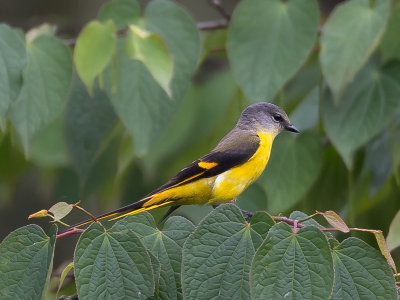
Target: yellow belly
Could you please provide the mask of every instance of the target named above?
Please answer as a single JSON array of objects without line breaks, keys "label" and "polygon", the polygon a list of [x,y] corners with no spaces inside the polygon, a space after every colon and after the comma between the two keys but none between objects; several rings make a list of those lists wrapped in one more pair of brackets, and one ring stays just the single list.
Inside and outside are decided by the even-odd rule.
[{"label": "yellow belly", "polygon": [[259,177],[265,168],[270,156],[271,147],[275,135],[263,132],[258,132],[260,139],[260,146],[254,155],[246,162],[225,172],[213,177],[201,179],[166,190],[155,195],[143,207],[149,207],[161,203],[166,199],[177,199],[168,205],[206,204],[216,204],[228,202],[234,199],[238,196],[251,184]]},{"label": "yellow belly", "polygon": [[274,136],[270,134],[262,132],[258,132],[260,139],[260,146],[254,155],[245,163],[216,176],[215,179],[212,191],[212,195],[206,204],[212,204],[228,202],[237,197],[261,175],[267,164],[270,156],[270,153]]}]

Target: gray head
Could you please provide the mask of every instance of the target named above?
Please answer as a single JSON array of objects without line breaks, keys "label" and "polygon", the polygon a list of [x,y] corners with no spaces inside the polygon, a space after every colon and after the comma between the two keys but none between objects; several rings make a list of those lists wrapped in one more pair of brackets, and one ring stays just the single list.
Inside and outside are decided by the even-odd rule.
[{"label": "gray head", "polygon": [[271,103],[263,102],[259,102],[261,103],[256,103],[249,106],[243,111],[237,125],[241,129],[246,129],[266,131],[276,135],[282,131],[286,130],[294,132],[299,133],[299,131],[295,126],[291,124],[289,119],[286,113],[278,106]]}]

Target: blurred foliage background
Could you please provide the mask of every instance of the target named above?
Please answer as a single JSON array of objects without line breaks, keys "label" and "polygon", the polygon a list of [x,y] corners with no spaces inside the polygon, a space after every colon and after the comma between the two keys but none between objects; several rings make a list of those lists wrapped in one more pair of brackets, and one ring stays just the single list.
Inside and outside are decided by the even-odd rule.
[{"label": "blurred foliage background", "polygon": [[[267,101],[281,105],[302,133],[296,136],[284,132],[275,141],[270,162],[264,175],[237,200],[238,206],[248,210],[266,210],[272,214],[286,214],[297,209],[309,214],[317,210],[336,210],[351,226],[381,229],[387,234],[391,223],[400,207],[400,34],[400,1],[379,0],[317,1],[272,1],[256,0],[234,1],[143,1],[119,0],[111,1],[131,8],[120,11],[107,1],[19,1],[0,2],[0,30],[0,153],[0,239],[4,238],[10,231],[27,223],[27,215],[61,201],[72,203],[82,200],[81,205],[93,213],[98,214],[137,200],[167,180],[187,164],[209,151],[235,124],[243,108],[252,102]],[[212,209],[208,207],[185,207],[175,211],[196,223]],[[394,250],[399,244],[398,229],[400,221],[398,216],[393,222],[389,247]],[[63,253],[71,258],[72,243],[60,240],[56,266],[62,259]],[[87,218],[79,212],[68,217],[67,222],[72,223]],[[147,44],[139,29],[146,29],[151,35]],[[99,43],[93,41],[97,34],[105,38]],[[164,209],[154,211],[156,217],[163,216]],[[133,22],[138,28],[123,29]],[[96,19],[100,20],[91,27],[86,24]]]}]

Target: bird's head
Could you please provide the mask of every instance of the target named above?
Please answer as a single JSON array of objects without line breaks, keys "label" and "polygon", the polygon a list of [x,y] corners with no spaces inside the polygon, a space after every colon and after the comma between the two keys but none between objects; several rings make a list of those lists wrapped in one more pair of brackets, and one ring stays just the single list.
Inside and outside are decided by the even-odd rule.
[{"label": "bird's head", "polygon": [[293,131],[291,132],[299,133],[299,131],[290,121],[286,113],[278,106],[274,104],[265,102],[259,102],[261,103],[256,103],[249,106],[243,111],[238,123],[238,127],[242,127],[259,131],[260,130],[269,132],[275,136],[284,130]]}]

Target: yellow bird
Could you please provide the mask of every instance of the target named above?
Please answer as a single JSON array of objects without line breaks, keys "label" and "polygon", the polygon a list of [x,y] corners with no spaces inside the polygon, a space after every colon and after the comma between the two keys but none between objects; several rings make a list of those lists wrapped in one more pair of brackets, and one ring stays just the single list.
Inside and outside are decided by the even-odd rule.
[{"label": "yellow bird", "polygon": [[[140,200],[123,207],[96,217],[99,220],[125,212],[127,212],[114,218],[115,219],[164,206],[171,206],[165,217],[182,205],[200,204],[215,205],[232,201],[238,196],[261,175],[269,160],[271,149],[274,139],[281,131],[286,130],[298,133],[298,129],[290,123],[288,116],[280,107],[270,103],[260,102],[249,106],[243,111],[235,127],[224,137],[210,153],[196,160],[176,174],[173,178]],[[70,227],[76,227],[93,222],[93,220],[88,220]]]}]

